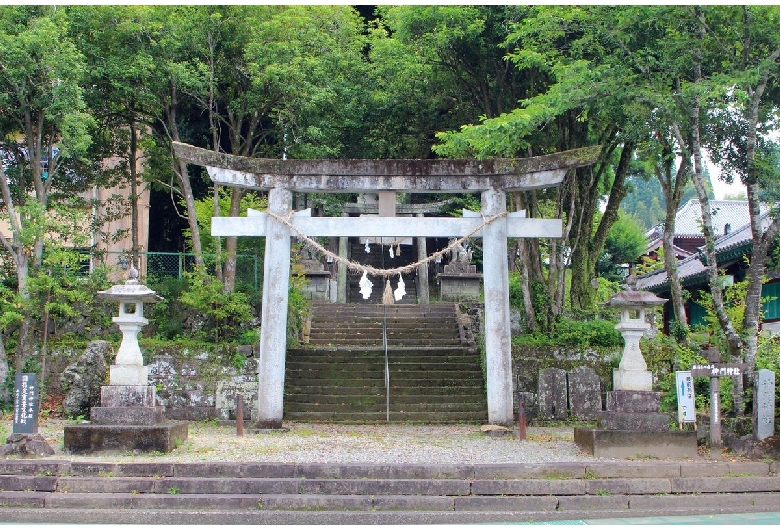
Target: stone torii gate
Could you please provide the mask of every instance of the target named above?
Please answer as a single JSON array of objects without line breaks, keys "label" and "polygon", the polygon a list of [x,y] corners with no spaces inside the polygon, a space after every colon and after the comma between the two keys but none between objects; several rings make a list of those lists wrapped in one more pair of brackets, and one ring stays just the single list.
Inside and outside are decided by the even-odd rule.
[{"label": "stone torii gate", "polygon": [[[262,428],[280,428],[282,424],[286,347],[287,308],[290,268],[291,237],[296,235],[336,237],[463,237],[477,230],[471,237],[483,237],[483,272],[485,311],[485,341],[488,417],[491,424],[508,425],[513,423],[507,237],[562,237],[561,220],[525,218],[524,212],[506,213],[506,193],[551,187],[560,184],[567,170],[593,164],[601,148],[591,147],[525,159],[455,160],[289,160],[246,158],[174,143],[175,154],[182,160],[206,167],[213,181],[223,186],[268,191],[268,214],[252,212],[245,218],[216,217],[212,219],[212,236],[266,236],[259,363],[258,426]],[[481,193],[481,212],[458,218],[407,218],[387,217],[387,206],[397,191],[409,193]],[[292,192],[343,193],[380,193],[380,217],[309,217],[306,212],[292,212]]]}]

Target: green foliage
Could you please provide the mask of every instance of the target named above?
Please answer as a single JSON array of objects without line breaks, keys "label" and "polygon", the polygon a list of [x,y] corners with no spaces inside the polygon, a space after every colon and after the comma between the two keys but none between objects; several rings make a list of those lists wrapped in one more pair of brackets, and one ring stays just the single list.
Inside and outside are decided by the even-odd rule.
[{"label": "green foliage", "polygon": [[[661,410],[665,412],[672,412],[677,410],[677,406],[675,382],[675,371],[690,369],[691,365],[695,363],[705,363],[706,359],[701,354],[701,350],[698,344],[677,342],[674,338],[660,334],[653,340],[643,341],[642,349],[648,368],[657,378],[655,389],[661,392]],[[694,378],[697,406],[705,407],[705,395],[708,391],[708,378]],[[708,403],[708,395],[706,399]]]},{"label": "green foliage", "polygon": [[150,328],[160,339],[174,339],[185,334],[185,322],[189,313],[181,300],[182,294],[188,289],[188,282],[186,278],[165,277],[159,280],[149,278],[148,286],[164,299],[152,305],[149,312],[150,316]]},{"label": "green foliage", "polygon": [[[530,281],[530,287],[533,307],[537,325],[541,326],[545,329],[549,316],[549,309],[551,304],[549,294],[545,285],[537,281]],[[509,275],[509,294],[510,306],[520,309],[525,307],[520,276],[519,271],[511,271]]]},{"label": "green foliage", "polygon": [[[195,211],[199,228],[202,234],[211,234],[211,221],[215,214],[213,198],[209,196],[195,201]],[[264,211],[267,207],[267,198],[253,192],[242,194],[238,216],[246,216],[249,209]],[[265,238],[251,237],[238,237],[237,254],[256,254],[263,255]],[[230,210],[231,196],[231,189],[221,188],[219,192],[219,204],[221,215],[226,216]],[[216,238],[207,237],[202,240],[203,253],[215,253]],[[191,233],[189,229],[185,229],[184,234],[191,246]]]},{"label": "green foliage", "polygon": [[[780,338],[776,335],[768,333],[760,333],[758,336],[756,359],[756,370],[765,369],[773,371],[776,377],[780,376]],[[775,384],[775,396],[776,418],[780,413],[780,384]]]},{"label": "green foliage", "polygon": [[519,335],[512,338],[512,344],[538,347],[573,346],[581,348],[595,347],[616,348],[622,348],[623,344],[622,336],[615,328],[614,320],[596,319],[590,321],[574,320],[562,317],[549,332],[543,332]]},{"label": "green foliage", "polygon": [[185,306],[195,310],[203,320],[193,331],[193,335],[207,341],[216,343],[235,341],[252,318],[250,306],[246,294],[239,292],[225,293],[223,285],[213,277],[199,271],[184,273],[189,288],[181,294],[181,301]]},{"label": "green foliage", "polygon": [[688,326],[686,322],[680,320],[674,319],[669,324],[669,332],[672,337],[679,343],[683,343],[688,336],[690,331]]},{"label": "green foliage", "polygon": [[662,244],[655,252],[657,256],[656,260],[646,255],[640,256],[640,262],[636,266],[636,271],[637,275],[643,275],[665,269],[664,260],[664,252]]},{"label": "green foliage", "polygon": [[624,264],[632,265],[644,253],[647,243],[644,233],[645,229],[639,221],[633,216],[622,211],[619,217],[609,230],[603,250],[598,259],[596,270],[598,274],[612,281],[620,281],[624,278],[618,271],[619,267]]},{"label": "green foliage", "polygon": [[[749,283],[748,278],[723,288],[723,295],[725,310],[737,333],[742,333],[744,320],[746,295]],[[713,336],[713,341],[716,345],[721,346],[721,351],[727,351],[725,336],[718,321],[714,308],[712,296],[709,292],[701,291],[699,295],[698,303],[705,309],[706,313],[704,318],[706,331]],[[762,304],[767,301],[767,297],[761,297]],[[760,311],[759,315],[761,319],[763,315]],[[720,271],[722,277],[724,273]]]},{"label": "green foliage", "polygon": [[287,340],[289,346],[297,345],[304,327],[310,305],[309,300],[304,297],[302,293],[302,289],[307,281],[300,266],[293,266],[293,271],[291,275],[288,296]]}]

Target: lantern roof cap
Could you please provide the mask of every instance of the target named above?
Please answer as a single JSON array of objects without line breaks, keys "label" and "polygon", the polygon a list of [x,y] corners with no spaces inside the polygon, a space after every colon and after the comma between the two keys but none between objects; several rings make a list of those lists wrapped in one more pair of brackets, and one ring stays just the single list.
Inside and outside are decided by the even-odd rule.
[{"label": "lantern roof cap", "polygon": [[633,274],[626,279],[625,290],[613,296],[603,305],[607,307],[625,308],[632,307],[650,307],[664,304],[668,299],[661,298],[650,292],[644,291],[636,290],[636,276]]},{"label": "lantern roof cap", "polygon": [[669,299],[659,298],[655,294],[645,291],[623,291],[613,296],[604,305],[608,307],[650,307],[664,304]]},{"label": "lantern roof cap", "polygon": [[138,279],[139,273],[132,265],[127,274],[128,278],[124,284],[115,285],[106,290],[96,292],[99,298],[122,302],[138,301],[149,303],[161,301],[164,299],[146,286],[139,283]]}]

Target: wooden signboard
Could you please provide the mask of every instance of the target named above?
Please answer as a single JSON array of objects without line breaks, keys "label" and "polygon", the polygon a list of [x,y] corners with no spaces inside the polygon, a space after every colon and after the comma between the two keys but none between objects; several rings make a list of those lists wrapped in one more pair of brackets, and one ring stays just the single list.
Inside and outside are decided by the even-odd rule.
[{"label": "wooden signboard", "polygon": [[737,376],[741,376],[747,368],[747,364],[743,363],[711,363],[707,364],[693,364],[690,371],[693,377],[714,377]]},{"label": "wooden signboard", "polygon": [[720,354],[717,348],[711,348],[706,351],[709,362],[708,364],[693,364],[690,371],[692,376],[697,377],[702,376],[710,378],[710,447],[721,447],[720,389],[719,377],[733,377],[742,376],[747,367],[746,363],[720,363]]}]

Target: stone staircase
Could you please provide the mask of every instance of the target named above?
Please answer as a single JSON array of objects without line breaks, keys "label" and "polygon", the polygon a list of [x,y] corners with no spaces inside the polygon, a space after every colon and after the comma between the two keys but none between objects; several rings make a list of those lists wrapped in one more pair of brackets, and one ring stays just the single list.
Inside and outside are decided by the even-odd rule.
[{"label": "stone staircase", "polygon": [[387,421],[388,416],[383,329],[386,325],[389,378],[389,421],[436,423],[482,422],[487,420],[487,407],[479,351],[467,340],[457,307],[453,304],[411,305],[398,303],[390,306],[361,304],[315,304],[312,308],[308,344],[287,350],[284,418],[288,420],[367,423]]},{"label": "stone staircase", "polygon": [[0,461],[0,520],[6,523],[199,524],[403,524],[521,522],[778,511],[780,484],[776,462],[661,462],[631,463],[619,462],[527,464],[370,464],[239,462],[175,463],[160,461],[111,463],[40,459]]}]

